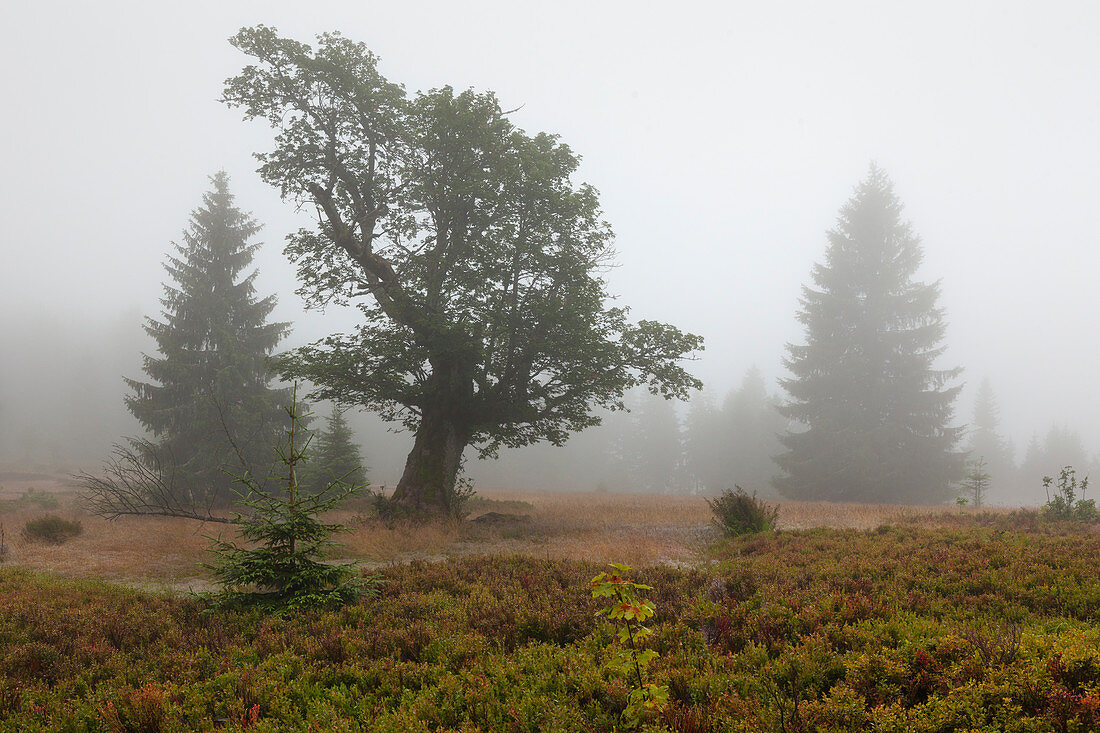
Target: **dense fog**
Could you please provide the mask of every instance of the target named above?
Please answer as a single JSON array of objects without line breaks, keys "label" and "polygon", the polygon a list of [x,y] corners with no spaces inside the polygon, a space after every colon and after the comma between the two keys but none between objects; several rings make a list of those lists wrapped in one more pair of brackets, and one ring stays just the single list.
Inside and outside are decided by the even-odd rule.
[{"label": "dense fog", "polygon": [[[0,9],[4,149],[0,205],[0,471],[93,470],[119,440],[142,431],[123,405],[124,377],[141,378],[141,354],[155,348],[142,329],[143,317],[159,318],[164,261],[217,170],[226,170],[237,203],[264,225],[255,261],[257,294],[278,296],[275,319],[294,323],[285,349],[352,328],[359,314],[347,308],[306,311],[282,249],[286,234],[316,222],[307,206],[298,212],[258,179],[253,153],[271,145],[271,131],[219,103],[223,83],[248,61],[225,41],[242,26],[263,23],[302,41],[332,29],[368,44],[387,75],[414,90],[450,86],[495,91],[514,123],[528,132],[552,131],[584,158],[577,178],[598,188],[604,216],[615,232],[618,266],[607,274],[611,290],[636,318],[657,319],[704,337],[706,347],[688,367],[707,386],[687,405],[629,393],[630,412],[615,412],[559,449],[547,444],[503,452],[496,462],[480,462],[470,450],[466,471],[478,487],[707,493],[737,483],[768,496],[775,434],[788,426],[773,408],[784,400],[785,345],[805,338],[796,317],[801,289],[826,253],[827,231],[873,161],[887,172],[924,251],[920,279],[939,282],[947,329],[940,366],[963,368],[953,424],[972,424],[980,383],[988,380],[1010,456],[994,472],[994,503],[1040,503],[1040,477],[1070,463],[1087,472],[1100,454],[1095,287],[1100,258],[1094,212],[1100,193],[1100,49],[1095,42],[1100,7],[1093,3],[969,3],[691,4],[673,14],[668,4],[566,2],[538,8],[507,3],[189,3],[174,7],[117,1],[86,5],[43,2]],[[367,412],[349,413],[374,483],[395,484],[412,441]]]}]

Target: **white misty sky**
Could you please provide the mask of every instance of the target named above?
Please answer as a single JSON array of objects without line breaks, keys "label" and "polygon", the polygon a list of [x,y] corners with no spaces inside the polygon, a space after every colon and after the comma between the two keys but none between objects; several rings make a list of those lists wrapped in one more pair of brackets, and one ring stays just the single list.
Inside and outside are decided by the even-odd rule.
[{"label": "white misty sky", "polygon": [[[888,171],[925,246],[924,279],[941,279],[950,329],[944,366],[963,365],[970,386],[959,406],[961,420],[970,417],[970,396],[983,375],[992,379],[1008,430],[1020,445],[1056,420],[1081,430],[1092,452],[1100,448],[1100,418],[1095,391],[1097,312],[1093,287],[1100,267],[1096,214],[1100,180],[1100,4],[1092,2],[749,3],[567,2],[191,2],[179,4],[105,1],[5,3],[0,11],[0,157],[0,328],[26,317],[116,320],[126,310],[156,314],[164,257],[217,169],[228,170],[239,204],[265,224],[259,292],[280,294],[279,318],[296,321],[295,343],[348,327],[354,316],[337,313],[303,315],[281,247],[285,233],[309,222],[258,180],[251,154],[268,146],[268,131],[218,103],[222,83],[246,62],[225,40],[243,25],[264,23],[302,41],[330,29],[364,42],[383,58],[383,73],[412,90],[446,84],[494,90],[527,131],[554,131],[585,157],[580,176],[598,188],[621,255],[611,285],[636,316],[664,320],[706,336],[708,349],[692,367],[718,394],[737,384],[750,364],[780,377],[783,343],[803,338],[794,318],[800,286],[825,250],[825,232],[872,159]],[[2,359],[17,359],[23,345],[4,338]]]}]

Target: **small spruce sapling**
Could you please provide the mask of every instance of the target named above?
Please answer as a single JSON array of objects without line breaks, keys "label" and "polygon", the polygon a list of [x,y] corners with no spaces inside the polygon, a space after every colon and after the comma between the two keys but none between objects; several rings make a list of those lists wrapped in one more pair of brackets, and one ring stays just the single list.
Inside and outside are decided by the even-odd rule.
[{"label": "small spruce sapling", "polygon": [[371,581],[358,578],[354,566],[349,564],[331,564],[324,561],[335,545],[331,535],[344,529],[341,525],[322,522],[318,517],[358,491],[358,487],[344,482],[347,477],[338,477],[316,492],[303,492],[298,481],[298,467],[305,457],[309,440],[298,446],[304,415],[299,413],[296,385],[290,407],[286,408],[289,424],[287,445],[274,448],[285,469],[282,491],[264,489],[247,473],[238,480],[246,489],[238,492],[239,504],[251,510],[248,514],[234,514],[241,536],[255,547],[242,547],[215,537],[210,550],[218,558],[208,566],[223,589],[219,600],[226,605],[256,605],[282,611],[328,605],[342,605],[373,591]]},{"label": "small spruce sapling", "polygon": [[607,667],[629,680],[633,677],[635,682],[629,696],[627,705],[622,714],[624,722],[629,729],[637,728],[648,713],[661,711],[668,703],[669,687],[646,682],[643,670],[659,655],[657,651],[645,648],[645,644],[653,632],[643,623],[655,615],[655,603],[638,595],[640,591],[651,590],[650,586],[633,582],[624,576],[632,569],[627,564],[611,563],[612,572],[600,573],[591,580],[592,597],[609,599],[610,605],[598,611],[597,615],[605,615],[615,628],[619,646],[610,645],[611,656]]},{"label": "small spruce sapling", "polygon": [[965,479],[961,485],[968,496],[968,500],[977,508],[981,508],[984,504],[990,486],[991,476],[986,470],[986,464],[983,456],[976,461],[971,463]]}]

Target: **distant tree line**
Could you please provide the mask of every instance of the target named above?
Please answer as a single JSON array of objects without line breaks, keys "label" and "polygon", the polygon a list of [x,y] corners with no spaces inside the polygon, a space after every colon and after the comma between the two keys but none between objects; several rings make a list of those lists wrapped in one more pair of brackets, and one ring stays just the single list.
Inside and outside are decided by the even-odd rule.
[{"label": "distant tree line", "polygon": [[1065,424],[1052,424],[1043,436],[1033,435],[1022,454],[1018,455],[1015,446],[1002,435],[999,405],[989,379],[985,378],[981,382],[976,394],[973,416],[969,426],[966,448],[971,461],[984,460],[990,479],[990,495],[994,501],[1005,503],[1036,503],[1041,497],[1041,487],[1044,476],[1057,476],[1062,467],[1073,466],[1084,475],[1095,475],[1100,472],[1100,456],[1088,452],[1079,433]]},{"label": "distant tree line", "polygon": [[715,495],[737,484],[774,496],[770,484],[777,471],[773,458],[781,448],[778,437],[788,422],[778,413],[778,396],[768,392],[762,373],[755,366],[745,374],[741,384],[718,403],[710,391],[698,392],[684,407],[639,391],[626,396],[628,410],[602,414],[602,424],[575,437],[562,447],[535,447],[503,454],[498,461],[473,466],[472,475],[487,486],[590,491],[594,490]]}]

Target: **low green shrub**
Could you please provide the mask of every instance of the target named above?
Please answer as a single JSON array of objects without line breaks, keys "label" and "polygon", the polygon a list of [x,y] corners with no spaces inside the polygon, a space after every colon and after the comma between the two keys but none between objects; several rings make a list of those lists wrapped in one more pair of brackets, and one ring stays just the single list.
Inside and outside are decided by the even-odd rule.
[{"label": "low green shrub", "polygon": [[755,492],[750,496],[739,485],[734,492],[726,488],[719,497],[706,500],[714,516],[714,524],[728,536],[737,536],[745,534],[773,531],[778,527],[778,509],[757,498]]},{"label": "low green shrub", "polygon": [[26,541],[54,544],[61,544],[82,534],[83,528],[79,521],[69,521],[55,515],[46,515],[26,522],[22,530],[22,536]]},{"label": "low green shrub", "polygon": [[[1082,497],[1088,486],[1088,476],[1078,481],[1075,469],[1071,466],[1065,466],[1060,472],[1057,481],[1049,476],[1043,477],[1043,485],[1048,500],[1043,508],[1047,515],[1058,519],[1088,521],[1096,519],[1098,515],[1094,500],[1086,500]],[[1052,487],[1054,492],[1052,497],[1051,492]]]}]

